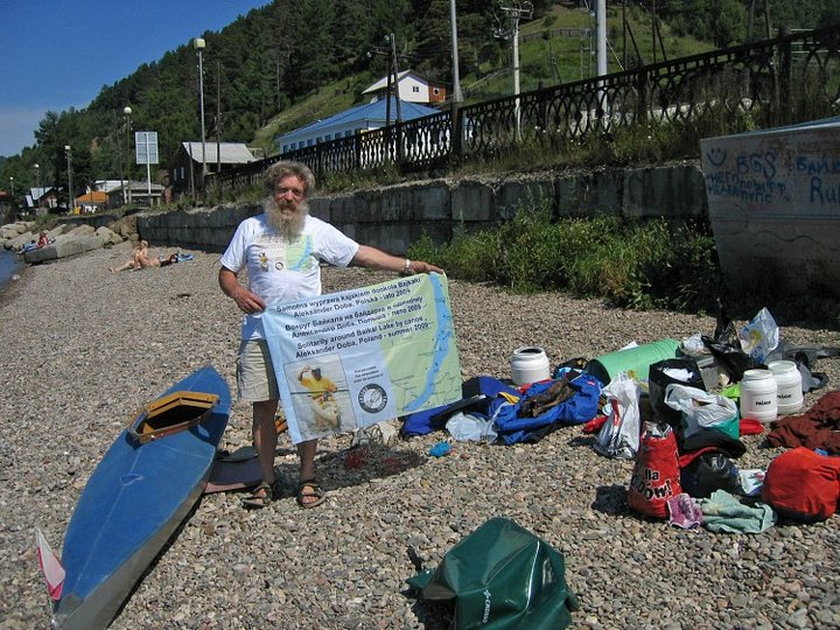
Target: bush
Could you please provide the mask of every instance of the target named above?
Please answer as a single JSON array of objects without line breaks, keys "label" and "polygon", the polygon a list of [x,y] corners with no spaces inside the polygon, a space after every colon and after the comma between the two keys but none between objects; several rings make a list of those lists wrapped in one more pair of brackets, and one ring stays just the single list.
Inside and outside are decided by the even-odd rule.
[{"label": "bush", "polygon": [[518,292],[531,292],[541,290],[565,290],[579,297],[599,297],[616,306],[642,309],[665,308],[694,311],[712,308],[719,291],[720,277],[713,240],[707,225],[699,223],[673,225],[664,219],[633,222],[611,217],[553,219],[547,202],[539,200],[521,206],[510,220],[492,229],[470,234],[462,229],[458,230],[450,243],[439,245],[426,236],[410,247],[409,257],[429,260],[445,268],[451,276],[472,281],[492,281]]}]

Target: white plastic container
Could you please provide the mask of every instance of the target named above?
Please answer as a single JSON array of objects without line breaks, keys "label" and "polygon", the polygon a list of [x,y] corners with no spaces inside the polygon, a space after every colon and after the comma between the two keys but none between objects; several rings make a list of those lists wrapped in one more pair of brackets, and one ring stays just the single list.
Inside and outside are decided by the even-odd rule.
[{"label": "white plastic container", "polygon": [[755,419],[765,424],[776,420],[778,414],[777,391],[777,384],[772,372],[768,370],[758,369],[751,369],[745,371],[740,384],[740,418]]},{"label": "white plastic container", "polygon": [[524,346],[515,350],[511,359],[511,375],[513,383],[518,386],[545,380],[550,378],[550,370],[548,358],[543,348],[530,346]]},{"label": "white plastic container", "polygon": [[787,360],[772,361],[767,365],[777,383],[777,409],[779,415],[783,415],[795,413],[801,410],[803,405],[802,382],[802,377],[795,362]]}]

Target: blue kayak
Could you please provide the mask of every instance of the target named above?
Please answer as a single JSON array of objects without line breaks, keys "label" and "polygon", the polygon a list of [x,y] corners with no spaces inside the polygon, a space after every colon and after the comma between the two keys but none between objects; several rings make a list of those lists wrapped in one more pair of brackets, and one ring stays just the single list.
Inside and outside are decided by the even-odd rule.
[{"label": "blue kayak", "polygon": [[66,572],[60,598],[54,608],[53,626],[59,628],[104,628],[109,624],[137,581],[201,496],[230,413],[231,399],[227,384],[214,368],[207,366],[177,383],[158,398],[146,405],[110,447],[92,474],[78,502],[68,527],[63,546],[62,563]]}]

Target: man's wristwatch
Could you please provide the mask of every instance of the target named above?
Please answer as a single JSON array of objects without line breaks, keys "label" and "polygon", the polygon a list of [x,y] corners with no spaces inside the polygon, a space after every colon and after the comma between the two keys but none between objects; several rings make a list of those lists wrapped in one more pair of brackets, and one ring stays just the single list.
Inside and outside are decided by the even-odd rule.
[{"label": "man's wristwatch", "polygon": [[412,263],[410,259],[406,258],[404,262],[402,273],[405,275],[411,275],[413,274]]}]

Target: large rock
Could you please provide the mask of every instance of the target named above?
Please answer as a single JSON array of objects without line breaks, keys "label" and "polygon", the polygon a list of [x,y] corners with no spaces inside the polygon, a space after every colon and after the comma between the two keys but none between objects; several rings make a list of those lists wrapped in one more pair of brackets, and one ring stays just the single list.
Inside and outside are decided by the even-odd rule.
[{"label": "large rock", "polygon": [[100,234],[92,227],[85,224],[74,228],[67,232],[56,237],[55,242],[46,247],[24,253],[24,262],[36,264],[63,258],[103,247],[111,238],[104,233]]},{"label": "large rock", "polygon": [[26,232],[16,237],[8,239],[4,243],[5,249],[17,251],[23,246],[33,241],[36,241],[38,237],[34,232]]},{"label": "large rock", "polygon": [[102,247],[102,240],[94,234],[86,236],[70,237],[59,240],[49,246],[27,252],[24,255],[24,262],[35,264],[59,259],[97,249]]},{"label": "large rock", "polygon": [[124,238],[107,227],[101,226],[96,229],[96,236],[102,240],[103,246],[108,245],[115,245],[123,242]]},{"label": "large rock", "polygon": [[0,236],[4,239],[10,239],[31,231],[35,224],[33,221],[18,221],[0,226]]},{"label": "large rock", "polygon": [[112,230],[112,231],[121,237],[126,240],[138,240],[138,233],[137,224],[138,214],[135,213],[124,217],[116,221],[108,227]]}]

